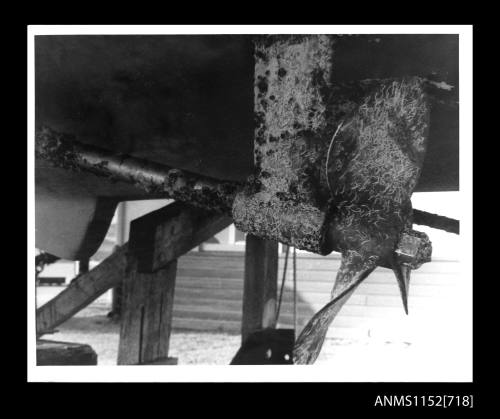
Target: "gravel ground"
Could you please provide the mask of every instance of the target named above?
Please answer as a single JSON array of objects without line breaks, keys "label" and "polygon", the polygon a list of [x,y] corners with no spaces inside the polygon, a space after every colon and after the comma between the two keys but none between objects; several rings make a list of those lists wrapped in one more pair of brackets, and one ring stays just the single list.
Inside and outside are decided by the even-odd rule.
[{"label": "gravel ground", "polygon": [[[423,343],[391,342],[373,337],[359,340],[327,338],[316,364],[326,373],[327,381],[331,377],[336,381],[469,381],[471,368],[464,364],[464,359],[468,361],[457,349],[460,342],[446,342],[436,334],[430,336],[428,341]],[[50,335],[44,335],[45,339],[89,344],[98,354],[98,365],[112,366],[116,365],[119,336],[119,323],[106,316],[110,309],[109,297],[103,296],[69,320],[57,328],[58,332]],[[240,346],[240,335],[217,332],[205,332],[173,329],[171,337],[169,355],[178,358],[178,365],[228,365]],[[39,287],[37,294],[38,305],[42,304],[58,293],[57,287]]]},{"label": "gravel ground", "polygon": [[[57,328],[58,332],[52,335],[44,335],[48,339],[88,344],[98,353],[98,365],[116,365],[119,336],[119,324],[105,315],[110,311],[106,305],[94,303]],[[205,332],[174,329],[171,336],[169,356],[178,357],[178,365],[228,365],[240,346],[241,339],[239,334],[232,334],[216,332]],[[372,340],[361,340],[335,339],[326,339],[321,355],[317,360],[317,364],[347,363],[354,358],[366,358],[367,353],[376,350],[399,355],[411,346],[404,343],[376,342]],[[354,363],[360,363],[356,359]]]},{"label": "gravel ground", "polygon": [[[47,335],[43,338],[55,340],[89,344],[98,353],[98,365],[116,365],[119,336],[119,323],[107,317],[110,307],[109,296],[104,295],[75,316],[56,328],[58,333]],[[221,332],[208,332],[173,329],[171,337],[169,355],[178,358],[178,365],[228,365],[240,347],[241,339],[240,334],[232,334]],[[346,340],[336,339],[327,339],[318,362],[326,362],[334,356],[336,347],[354,343]],[[37,287],[37,299],[39,307],[63,289],[63,287]]]}]

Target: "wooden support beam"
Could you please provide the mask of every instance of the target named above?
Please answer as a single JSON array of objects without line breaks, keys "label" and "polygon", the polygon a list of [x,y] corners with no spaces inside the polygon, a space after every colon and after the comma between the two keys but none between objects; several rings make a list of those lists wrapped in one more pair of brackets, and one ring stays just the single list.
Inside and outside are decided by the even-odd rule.
[{"label": "wooden support beam", "polygon": [[132,221],[130,227],[129,249],[137,256],[139,272],[153,272],[164,267],[170,262],[207,240],[232,223],[232,219],[226,215],[201,209],[179,202],[175,202]]},{"label": "wooden support beam", "polygon": [[79,311],[91,303],[106,291],[120,283],[123,279],[125,275],[127,244],[117,249],[117,250],[93,269],[77,277],[59,294],[36,311],[36,319],[37,337],[47,333],[70,318]]},{"label": "wooden support beam", "polygon": [[277,281],[278,267],[278,242],[262,239],[249,234],[246,237],[245,266],[244,283],[242,327],[242,342],[244,342],[250,333],[260,329],[276,326]]},{"label": "wooden support beam", "polygon": [[168,357],[169,344],[171,328],[177,260],[173,260],[165,267],[153,273],[141,273],[137,271],[137,261],[135,256],[131,255],[129,270],[123,285],[124,297],[118,356],[118,365],[129,365],[148,364]]},{"label": "wooden support beam", "polygon": [[89,266],[90,262],[89,258],[87,258],[79,260],[79,274],[83,274],[88,272],[89,270]]},{"label": "wooden support beam", "polygon": [[177,258],[205,241],[233,222],[230,217],[196,208],[179,202],[175,202],[159,210],[153,212],[133,221],[130,230],[129,249],[127,273],[123,288],[123,306],[118,357],[118,365],[156,364],[173,363],[168,357],[169,340],[171,330]]},{"label": "wooden support beam", "polygon": [[[149,268],[159,269],[188,251],[197,246],[229,225],[232,221],[229,217],[193,208],[185,204],[174,203],[144,216],[134,221],[131,225],[131,237],[138,237],[133,246],[139,257],[149,257],[152,262]],[[51,331],[91,303],[106,291],[120,284],[126,275],[128,243],[119,248],[111,255],[90,271],[75,278],[66,289],[36,311],[37,337]]]}]

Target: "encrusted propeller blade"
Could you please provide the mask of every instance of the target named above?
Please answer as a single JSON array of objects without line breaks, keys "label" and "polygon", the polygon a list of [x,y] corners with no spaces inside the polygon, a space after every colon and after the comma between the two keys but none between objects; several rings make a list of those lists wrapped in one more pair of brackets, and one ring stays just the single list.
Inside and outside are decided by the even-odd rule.
[{"label": "encrusted propeller blade", "polygon": [[405,312],[408,316],[408,302],[409,284],[411,272],[411,268],[397,261],[394,261],[393,266],[393,271],[395,274],[397,280],[401,295]]},{"label": "encrusted propeller blade", "polygon": [[376,261],[371,258],[363,258],[355,252],[350,251],[343,255],[341,264],[332,293],[332,300],[313,316],[303,330],[296,342],[293,354],[295,364],[309,364],[314,363],[319,354],[325,338],[328,328],[344,304],[354,292],[357,287],[376,267]]},{"label": "encrusted propeller blade", "polygon": [[409,274],[407,268],[414,267],[412,260],[422,254],[422,239],[410,231],[412,218],[411,195],[419,177],[425,153],[429,115],[429,108],[421,79],[411,78],[380,84],[367,94],[362,105],[345,114],[333,137],[326,158],[326,174],[331,195],[331,212],[327,239],[331,248],[336,249],[342,253],[342,262],[332,294],[332,300],[310,320],[297,340],[294,352],[294,362],[298,364],[309,364],[314,362],[318,356],[329,326],[342,306],[360,283],[378,266],[384,266],[394,269],[400,285],[406,312]]}]

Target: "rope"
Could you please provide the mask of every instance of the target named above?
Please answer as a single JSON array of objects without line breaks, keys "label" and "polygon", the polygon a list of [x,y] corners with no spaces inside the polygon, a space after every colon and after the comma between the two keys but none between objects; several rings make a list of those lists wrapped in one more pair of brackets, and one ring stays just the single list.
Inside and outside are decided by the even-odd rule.
[{"label": "rope", "polygon": [[293,251],[293,283],[294,303],[294,330],[297,330],[297,322],[298,318],[297,311],[297,288],[296,267],[296,249],[294,246]]},{"label": "rope", "polygon": [[[293,310],[294,328],[296,331],[297,327],[298,314],[297,311],[298,306],[297,301],[297,293],[296,256],[296,249],[294,246],[293,251],[293,293],[294,297],[293,304]],[[276,312],[275,324],[278,324],[278,322],[284,291],[284,287],[286,279],[287,268],[289,255],[290,246],[287,246],[286,251],[282,281],[279,295],[278,306]]]},{"label": "rope", "polygon": [[284,288],[284,286],[286,278],[287,266],[289,254],[290,246],[287,246],[284,264],[283,276],[281,286],[279,297],[278,305],[276,313],[276,325],[278,322],[279,316],[282,300]]}]

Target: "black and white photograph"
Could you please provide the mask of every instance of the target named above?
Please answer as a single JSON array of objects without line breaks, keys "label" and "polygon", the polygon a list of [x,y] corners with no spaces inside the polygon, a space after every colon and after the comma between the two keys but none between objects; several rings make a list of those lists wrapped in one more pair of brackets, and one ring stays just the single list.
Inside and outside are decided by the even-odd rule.
[{"label": "black and white photograph", "polygon": [[[28,381],[39,382],[423,382],[471,383],[473,379],[472,344],[472,25],[28,25]],[[472,408],[472,394],[448,402]]]}]

